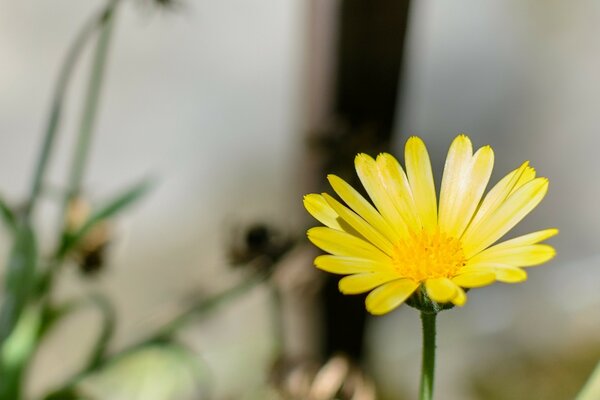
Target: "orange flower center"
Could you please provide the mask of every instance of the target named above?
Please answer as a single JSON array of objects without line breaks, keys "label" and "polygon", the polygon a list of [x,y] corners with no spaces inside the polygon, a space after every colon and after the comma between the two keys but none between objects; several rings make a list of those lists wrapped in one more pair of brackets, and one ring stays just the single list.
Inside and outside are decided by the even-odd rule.
[{"label": "orange flower center", "polygon": [[399,274],[403,277],[410,278],[417,282],[421,282],[431,278],[451,277],[455,276],[459,269],[465,265],[465,258],[460,241],[454,237],[450,237],[438,231],[434,232],[429,232],[423,231],[419,233],[411,235],[411,237],[395,244],[392,259],[395,266]]}]

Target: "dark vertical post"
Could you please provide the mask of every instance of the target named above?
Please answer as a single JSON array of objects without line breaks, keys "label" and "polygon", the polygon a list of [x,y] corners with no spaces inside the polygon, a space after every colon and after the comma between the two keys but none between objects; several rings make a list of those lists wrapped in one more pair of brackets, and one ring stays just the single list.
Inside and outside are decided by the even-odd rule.
[{"label": "dark vertical post", "polygon": [[[403,60],[409,9],[409,0],[341,0],[340,4],[338,28],[337,57],[334,73],[335,84],[332,99],[333,124],[321,134],[319,143],[322,156],[323,173],[337,173],[355,186],[359,187],[353,168],[353,158],[359,152],[366,152],[374,155],[379,152],[388,150],[392,136]],[[340,350],[359,360],[362,355],[365,318],[364,296],[342,296],[337,289],[337,278],[328,278],[323,295],[325,311],[325,350],[327,356]]]}]

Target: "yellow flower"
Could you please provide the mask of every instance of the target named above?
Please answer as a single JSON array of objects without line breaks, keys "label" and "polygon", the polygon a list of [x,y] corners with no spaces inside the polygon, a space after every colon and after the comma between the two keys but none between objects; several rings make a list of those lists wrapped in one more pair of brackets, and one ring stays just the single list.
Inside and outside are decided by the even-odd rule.
[{"label": "yellow flower", "polygon": [[451,145],[445,164],[438,205],[430,161],[425,145],[419,137],[412,137],[406,142],[405,153],[406,172],[391,154],[380,154],[376,160],[365,154],[358,154],[355,160],[356,171],[371,200],[367,200],[345,181],[334,175],[327,176],[332,188],[347,206],[327,194],[309,194],[304,197],[304,204],[309,213],[326,226],[310,228],[307,233],[311,242],[331,255],[317,256],[315,266],[330,273],[349,275],[339,280],[339,290],[346,295],[370,292],[366,299],[366,310],[377,315],[387,313],[404,302],[422,285],[430,299],[440,304],[451,303],[461,306],[466,302],[465,288],[481,287],[497,281],[512,283],[524,281],[528,275],[522,268],[541,264],[554,257],[555,251],[551,246],[538,243],[558,233],[558,229],[545,229],[493,245],[539,204],[548,190],[548,179],[536,177],[535,170],[526,162],[503,178],[483,197],[493,167],[494,153],[488,145],[473,153],[471,141],[464,135],[458,135]]}]

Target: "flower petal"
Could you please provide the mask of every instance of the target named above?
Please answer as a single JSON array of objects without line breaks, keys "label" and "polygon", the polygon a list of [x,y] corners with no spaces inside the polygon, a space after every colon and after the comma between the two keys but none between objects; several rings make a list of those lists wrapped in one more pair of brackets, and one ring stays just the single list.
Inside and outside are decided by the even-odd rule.
[{"label": "flower petal", "polygon": [[307,230],[307,235],[310,241],[318,247],[325,251],[334,255],[370,259],[376,261],[387,263],[391,263],[390,258],[370,243],[348,233],[325,227],[315,227]]},{"label": "flower petal", "polygon": [[495,273],[491,271],[472,271],[463,273],[451,279],[453,282],[461,287],[468,288],[473,288],[485,286],[490,284],[495,281]]},{"label": "flower petal", "polygon": [[337,214],[320,194],[309,194],[304,196],[303,203],[307,211],[316,219],[323,224],[331,228],[339,230],[345,230],[340,224],[339,216]]},{"label": "flower petal", "polygon": [[403,220],[411,231],[415,233],[421,231],[421,223],[419,219],[409,183],[405,173],[398,161],[392,155],[385,153],[378,155],[376,161],[379,172],[380,183],[389,195],[392,202],[395,206]]},{"label": "flower petal", "polygon": [[[465,179],[468,176],[473,152],[472,144],[468,137],[464,135],[460,135],[455,138],[450,147],[446,159],[443,174],[440,192],[439,211],[438,222],[440,226],[446,233],[450,234],[450,229],[454,224],[456,218],[457,204],[460,205],[461,196],[463,195]],[[453,232],[451,236],[456,236]]]},{"label": "flower petal", "polygon": [[398,275],[387,272],[375,272],[373,273],[365,273],[350,275],[339,280],[338,287],[343,294],[358,294],[367,292],[388,282],[398,279]]},{"label": "flower petal", "polygon": [[479,272],[487,271],[488,272],[493,272],[496,276],[496,280],[507,283],[517,283],[525,281],[527,278],[527,273],[521,268],[505,264],[477,263],[478,264],[469,265],[469,264],[461,269],[460,274],[465,273],[478,271]]},{"label": "flower petal", "polygon": [[517,181],[509,194],[509,195],[513,193],[520,188],[520,187],[534,179],[536,176],[536,170],[532,167],[528,165],[524,168],[524,169],[522,173],[519,177]]},{"label": "flower petal", "polygon": [[456,295],[451,301],[454,305],[458,306],[462,306],[466,303],[467,297],[465,292],[461,287],[457,287],[457,291]]},{"label": "flower petal", "polygon": [[543,230],[520,236],[500,243],[494,246],[493,248],[497,249],[530,245],[538,243],[543,241],[558,234],[560,230],[553,228]]},{"label": "flower petal", "polygon": [[495,267],[496,279],[501,282],[510,283],[519,283],[525,281],[527,278],[527,273],[520,268],[507,265],[499,265]]},{"label": "flower petal", "polygon": [[356,156],[355,161],[355,168],[362,184],[373,202],[385,220],[389,222],[391,227],[401,237],[408,237],[408,229],[386,190],[385,186],[381,185],[380,174],[375,160],[370,156],[361,153]]},{"label": "flower petal", "polygon": [[354,188],[342,179],[334,175],[328,175],[328,179],[333,189],[344,202],[355,212],[381,233],[391,240],[395,240],[399,238],[395,231],[390,226],[373,206]]},{"label": "flower petal", "polygon": [[518,188],[516,184],[523,181],[521,178],[526,175],[525,172],[528,168],[528,162],[524,162],[521,166],[508,174],[495,185],[484,198],[472,221],[469,225],[467,231],[473,230],[479,227],[479,225],[495,212],[498,208],[508,197],[515,188]]},{"label": "flower petal", "polygon": [[556,252],[554,248],[548,245],[542,244],[510,247],[505,246],[500,248],[496,246],[491,247],[474,256],[471,260],[474,263],[478,263],[505,264],[520,267],[535,266],[546,262],[554,257]]},{"label": "flower petal", "polygon": [[370,292],[365,301],[367,310],[372,314],[377,315],[381,315],[389,312],[401,304],[415,291],[418,286],[418,284],[411,279],[401,279],[384,284]]},{"label": "flower petal", "polygon": [[544,178],[537,178],[522,186],[506,199],[498,208],[495,213],[489,216],[486,220],[482,221],[476,229],[468,228],[462,240],[464,253],[468,259],[495,242],[519,222],[540,203],[547,192],[548,188],[548,180]]},{"label": "flower petal", "polygon": [[407,176],[410,184],[416,208],[421,222],[424,228],[429,231],[434,231],[437,227],[437,202],[433,176],[429,157],[424,142],[419,138],[414,136],[408,139],[405,148],[405,160]]},{"label": "flower petal", "polygon": [[324,192],[323,197],[335,212],[346,222],[366,239],[387,254],[391,256],[393,252],[393,246],[391,242],[358,215],[344,206],[326,193]]},{"label": "flower petal", "polygon": [[374,272],[393,271],[393,265],[367,259],[343,256],[326,255],[322,255],[315,258],[314,263],[316,267],[324,271],[336,274],[350,274],[370,272]]},{"label": "flower petal", "polygon": [[455,297],[457,292],[457,285],[448,278],[434,278],[426,280],[425,285],[426,290],[429,297],[436,302],[441,303],[445,303],[449,301]]},{"label": "flower petal", "polygon": [[482,147],[472,156],[472,149],[470,140],[462,135],[457,137],[450,148],[444,172],[440,197],[439,224],[441,230],[454,237],[460,237],[471,220],[484,192],[492,172],[494,159],[493,150],[488,146]]}]

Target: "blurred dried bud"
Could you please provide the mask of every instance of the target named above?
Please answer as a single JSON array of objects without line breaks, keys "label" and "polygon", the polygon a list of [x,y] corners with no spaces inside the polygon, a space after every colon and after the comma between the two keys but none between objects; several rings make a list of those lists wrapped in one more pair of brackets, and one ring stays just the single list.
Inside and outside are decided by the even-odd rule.
[{"label": "blurred dried bud", "polygon": [[65,224],[68,232],[74,232],[78,230],[85,223],[91,212],[91,208],[89,203],[85,199],[81,197],[74,197],[69,203],[67,207]]},{"label": "blurred dried bud", "polygon": [[254,263],[252,265],[267,265],[271,266],[278,261],[290,250],[293,244],[293,240],[276,229],[264,223],[254,223],[242,229],[238,229],[233,232],[232,239],[228,251],[229,261],[235,266],[246,265],[258,259],[261,259],[266,262]]},{"label": "blurred dried bud", "polygon": [[[70,253],[71,258],[75,261],[79,268],[81,273],[85,275],[92,275],[97,273],[104,267],[107,248],[110,242],[110,224],[106,221],[100,221],[93,226],[77,244]],[[75,197],[69,204],[67,210],[65,223],[67,232],[74,233],[84,225],[88,218],[91,212],[91,206],[83,197]]]},{"label": "blurred dried bud", "polygon": [[138,0],[141,6],[145,8],[152,8],[160,10],[166,10],[168,11],[177,10],[183,7],[185,4],[183,0]]},{"label": "blurred dried bud", "polygon": [[290,400],[376,400],[376,393],[374,384],[364,373],[359,366],[352,362],[348,357],[341,355],[336,355],[320,366],[315,363],[306,361],[281,361],[275,365],[272,381],[283,399]]}]

